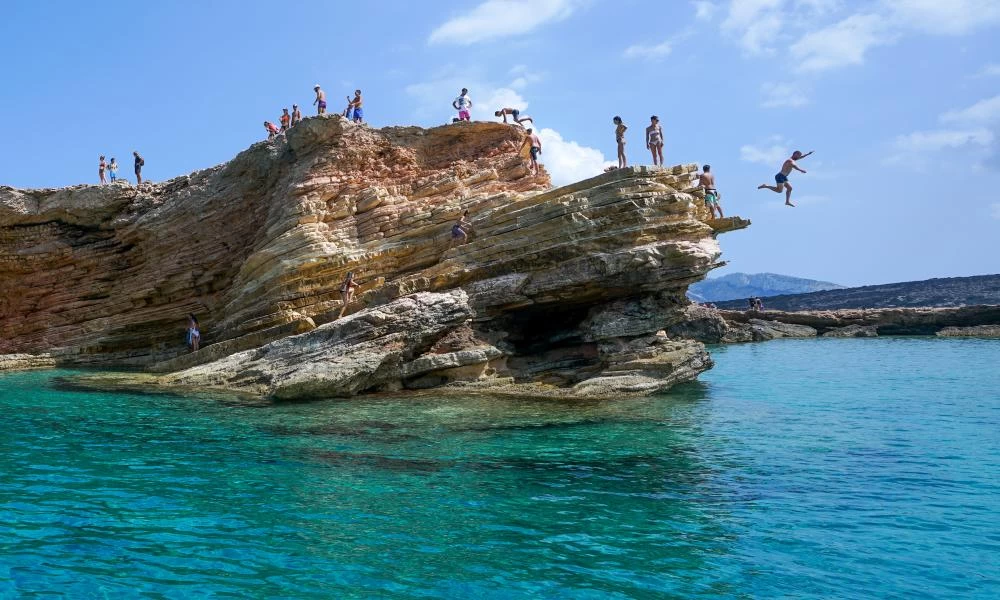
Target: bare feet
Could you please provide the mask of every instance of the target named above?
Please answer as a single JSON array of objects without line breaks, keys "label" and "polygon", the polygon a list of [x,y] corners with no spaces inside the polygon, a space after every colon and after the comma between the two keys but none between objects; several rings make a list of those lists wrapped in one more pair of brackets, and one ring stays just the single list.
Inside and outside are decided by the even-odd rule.
[{"label": "bare feet", "polygon": [[794,204],[789,201],[791,200],[786,200],[786,201],[785,205],[793,207],[795,207],[795,205]]},{"label": "bare feet", "polygon": [[768,187],[767,184],[762,184],[757,187],[758,190],[762,189],[766,189],[764,188]]}]

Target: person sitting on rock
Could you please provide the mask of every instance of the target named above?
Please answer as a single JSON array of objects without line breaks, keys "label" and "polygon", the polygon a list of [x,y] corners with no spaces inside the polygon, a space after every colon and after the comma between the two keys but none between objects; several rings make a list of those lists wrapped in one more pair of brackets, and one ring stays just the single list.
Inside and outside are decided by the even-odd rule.
[{"label": "person sitting on rock", "polygon": [[468,89],[464,88],[460,91],[460,95],[453,101],[453,106],[458,112],[458,120],[471,121],[471,116],[470,111],[473,103],[468,95]]},{"label": "person sitting on rock", "polygon": [[188,318],[187,341],[187,345],[192,352],[195,352],[199,350],[200,342],[200,333],[198,321],[194,314],[189,313]]},{"label": "person sitting on rock", "polygon": [[343,304],[342,308],[337,318],[343,317],[346,310],[353,297],[355,288],[359,287],[361,285],[354,280],[354,273],[350,270],[347,274],[345,279],[340,288],[340,292]]},{"label": "person sitting on rock", "polygon": [[327,104],[326,101],[325,92],[321,88],[319,84],[314,85],[314,90],[316,94],[313,104],[317,106],[317,115],[322,115],[326,113]]},{"label": "person sitting on rock", "polygon": [[453,226],[451,232],[451,238],[449,246],[449,250],[457,243],[459,245],[463,245],[468,242],[468,232],[471,228],[471,223],[468,219],[469,211],[465,210],[463,214],[457,222]]},{"label": "person sitting on rock", "polygon": [[362,123],[364,118],[362,93],[360,89],[354,91],[355,95],[354,98],[347,97],[348,101],[348,105],[347,109],[348,113],[348,117],[356,123]]},{"label": "person sitting on rock", "polygon": [[290,126],[293,127],[298,124],[302,120],[302,116],[299,108],[297,104],[293,104],[292,107],[291,121]]},{"label": "person sitting on rock", "polygon": [[699,176],[699,187],[703,188],[705,194],[704,199],[706,207],[710,212],[710,218],[715,218],[716,211],[718,211],[718,219],[724,218],[720,203],[719,204],[720,195],[715,187],[714,175],[710,171],[711,167],[707,164],[703,166],[703,171]]},{"label": "person sitting on rock", "polygon": [[531,122],[533,125],[533,119],[528,116],[521,117],[518,109],[505,107],[495,112],[495,116],[503,118],[503,122],[507,125],[507,115],[510,114],[514,122],[518,124],[522,124],[525,122]]},{"label": "person sitting on rock", "polygon": [[273,139],[279,132],[279,128],[272,123],[268,121],[264,121],[264,126],[268,133],[268,140]]},{"label": "person sitting on rock", "polygon": [[112,157],[108,166],[108,170],[110,177],[110,182],[115,182],[117,179],[117,175],[118,165],[115,158]]},{"label": "person sitting on rock", "polygon": [[788,181],[788,177],[794,169],[806,174],[806,171],[797,166],[796,161],[811,155],[813,151],[803,154],[800,150],[795,150],[789,159],[785,160],[779,172],[774,177],[776,185],[772,186],[765,184],[758,185],[758,190],[763,189],[768,189],[778,193],[784,190],[786,191],[786,196],[785,205],[793,207],[796,206],[790,200],[792,192],[792,186]]},{"label": "person sitting on rock", "polygon": [[279,120],[281,125],[280,131],[283,132],[287,131],[290,127],[291,117],[289,113],[288,108],[284,108]]},{"label": "person sitting on rock", "polygon": [[526,136],[522,144],[521,149],[530,145],[530,160],[529,167],[532,174],[537,176],[538,172],[538,164],[537,159],[538,155],[542,153],[542,145],[539,137],[535,134],[531,128],[526,129]]}]

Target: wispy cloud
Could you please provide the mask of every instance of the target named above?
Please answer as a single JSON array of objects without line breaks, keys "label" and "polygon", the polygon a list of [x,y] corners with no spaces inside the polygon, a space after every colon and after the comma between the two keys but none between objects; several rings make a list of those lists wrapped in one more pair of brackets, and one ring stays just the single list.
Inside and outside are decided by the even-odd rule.
[{"label": "wispy cloud", "polygon": [[921,152],[928,152],[951,148],[957,148],[969,145],[976,145],[985,147],[991,145],[994,140],[994,136],[992,132],[984,128],[959,130],[945,129],[925,131],[919,131],[897,137],[895,143],[896,147],[901,150],[907,150]]},{"label": "wispy cloud", "polygon": [[1000,76],[1000,64],[987,64],[975,75],[978,77],[993,77]]},{"label": "wispy cloud", "polygon": [[430,34],[428,42],[432,44],[449,44],[466,45],[528,33],[547,23],[563,20],[571,16],[581,4],[580,0],[487,0],[466,13],[451,19],[440,25]]},{"label": "wispy cloud", "polygon": [[806,105],[809,101],[807,95],[799,85],[791,83],[764,83],[761,87],[761,91],[763,98],[760,105],[765,108],[794,108]]},{"label": "wispy cloud", "polygon": [[695,9],[695,19],[702,21],[708,21],[713,18],[718,8],[716,4],[712,2],[704,0],[693,1],[692,4]]},{"label": "wispy cloud", "polygon": [[565,140],[559,132],[548,128],[544,128],[537,132],[543,144],[543,152],[541,160],[555,185],[565,185],[600,174],[606,166],[614,164],[606,159],[601,151],[591,147],[583,146],[574,141]]},{"label": "wispy cloud", "polygon": [[639,44],[630,46],[624,51],[623,55],[625,58],[636,59],[659,60],[664,58],[671,53],[672,47],[670,41],[666,41],[655,45],[643,45]]},{"label": "wispy cloud", "polygon": [[882,10],[888,20],[896,27],[915,30],[937,35],[963,35],[985,27],[1000,24],[1000,4],[994,0],[949,0],[945,2],[937,0],[881,0]]},{"label": "wispy cloud", "polygon": [[994,97],[982,100],[966,108],[949,111],[941,115],[941,121],[947,123],[980,123],[985,124],[1000,121],[1000,93]]},{"label": "wispy cloud", "polygon": [[786,158],[790,155],[788,141],[781,136],[773,136],[763,144],[757,145],[746,144],[740,147],[740,159],[747,162],[770,165],[780,164]]},{"label": "wispy cloud", "polygon": [[859,65],[863,63],[867,51],[873,46],[893,43],[896,37],[881,16],[874,14],[856,14],[846,18],[828,27],[806,34],[791,46],[791,52],[798,62],[796,69],[801,72],[819,71],[851,65]]}]

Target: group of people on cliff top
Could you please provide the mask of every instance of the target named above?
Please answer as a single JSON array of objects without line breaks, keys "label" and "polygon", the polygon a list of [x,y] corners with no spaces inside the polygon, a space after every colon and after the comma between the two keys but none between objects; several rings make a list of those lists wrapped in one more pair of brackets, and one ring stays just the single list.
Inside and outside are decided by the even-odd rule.
[{"label": "group of people on cliff top", "polygon": [[[791,200],[792,187],[787,178],[794,169],[806,174],[795,162],[812,154],[813,150],[806,153],[796,150],[789,158],[785,160],[780,170],[774,177],[776,185],[761,184],[758,189],[768,189],[778,193],[784,191],[786,195],[785,205],[795,207]],[[664,135],[658,116],[654,115],[650,117],[650,124],[645,131],[645,140],[647,149],[651,152],[654,166],[663,166]],[[721,197],[715,186],[714,176],[710,172],[710,165],[705,165],[700,176],[701,180],[700,187],[704,189],[706,205],[713,217],[718,210],[719,218],[723,218],[719,201]],[[617,147],[618,168],[627,168],[627,159],[625,151],[625,133],[628,129],[620,116],[614,116],[613,120]],[[610,167],[606,170],[612,170],[616,167]]]},{"label": "group of people on cliff top", "polygon": [[[119,166],[115,157],[110,158],[110,162],[106,162],[104,154],[99,156],[99,180],[101,185],[107,184],[109,176],[111,184],[115,182],[119,179],[117,174]],[[137,185],[142,183],[141,170],[145,163],[143,158],[139,155],[137,151],[133,152],[135,160],[135,172],[137,180]]]},{"label": "group of people on cliff top", "polygon": [[[290,114],[288,108],[284,108],[279,120],[280,127],[269,121],[264,121],[264,126],[269,140],[297,125],[303,119],[297,104],[293,104]],[[347,106],[341,115],[357,123],[364,123],[364,116],[362,91],[359,89],[354,92],[354,97],[347,96]],[[318,83],[314,87],[315,97],[313,105],[317,107],[317,115],[325,115],[327,107],[326,94]]]}]

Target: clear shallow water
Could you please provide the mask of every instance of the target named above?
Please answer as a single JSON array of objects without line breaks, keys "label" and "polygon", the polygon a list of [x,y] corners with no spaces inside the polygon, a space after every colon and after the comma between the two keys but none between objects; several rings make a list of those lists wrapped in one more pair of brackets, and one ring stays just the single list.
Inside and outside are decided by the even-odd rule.
[{"label": "clear shallow water", "polygon": [[781,341],[713,349],[718,367],[668,396],[638,401],[573,403],[422,397],[253,406],[215,399],[74,392],[51,385],[54,373],[0,374],[0,597],[122,598],[281,597],[643,598],[677,597],[808,598],[997,598],[1000,590],[1000,342],[972,340],[877,339]]}]

